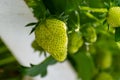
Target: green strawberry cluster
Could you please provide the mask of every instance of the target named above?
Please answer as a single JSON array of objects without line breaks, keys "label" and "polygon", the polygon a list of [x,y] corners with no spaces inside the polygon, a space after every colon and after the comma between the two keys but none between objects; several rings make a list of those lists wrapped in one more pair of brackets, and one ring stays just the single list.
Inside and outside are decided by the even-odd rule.
[{"label": "green strawberry cluster", "polygon": [[65,60],[67,56],[67,52],[71,54],[77,53],[77,52],[83,45],[84,41],[87,42],[88,42],[92,43],[96,41],[97,37],[97,35],[95,29],[92,27],[84,27],[83,31],[82,29],[80,30],[72,31],[69,33],[67,33],[67,26],[63,21],[53,18],[55,19],[50,18],[52,19],[47,19],[39,24],[36,28],[35,31],[35,38],[37,39],[35,39],[39,46],[47,52],[51,54],[57,61],[63,61]]},{"label": "green strawberry cluster", "polygon": [[[34,15],[38,20],[38,24],[34,27],[35,35],[35,40],[32,44],[32,46],[35,50],[44,51],[48,53],[56,60],[61,62],[63,61],[67,58],[73,65],[73,66],[78,74],[78,76],[82,78],[84,80],[113,80],[114,77],[112,73],[107,71],[112,71],[111,68],[115,70],[116,66],[112,65],[114,60],[112,56],[116,54],[120,51],[119,50],[116,46],[114,40],[112,41],[113,37],[112,37],[117,31],[117,36],[118,38],[120,32],[120,28],[118,28],[120,25],[120,7],[111,7],[108,11],[104,4],[104,0],[99,0],[99,1],[102,5],[95,4],[97,0],[46,0],[27,0],[31,2],[29,5],[33,10]],[[103,20],[107,20],[107,23],[111,26],[108,32],[108,27],[105,23],[105,25],[101,24]],[[111,27],[116,27],[116,32],[113,30],[115,29]],[[110,0],[106,1],[105,2],[109,3]],[[107,12],[107,16],[106,18],[106,14]],[[35,4],[31,3],[34,2]],[[119,37],[118,42],[120,39]],[[94,4],[95,6],[92,5]]]}]

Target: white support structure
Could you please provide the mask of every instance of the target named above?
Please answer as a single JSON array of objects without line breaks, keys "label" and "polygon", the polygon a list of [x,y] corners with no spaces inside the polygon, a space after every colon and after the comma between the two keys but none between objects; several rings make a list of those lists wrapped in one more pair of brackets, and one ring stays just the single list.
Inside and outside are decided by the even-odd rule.
[{"label": "white support structure", "polygon": [[[41,62],[44,58],[44,56],[39,57],[39,53],[35,53],[32,47],[31,48],[31,43],[34,39],[34,34],[30,35],[29,34],[30,30],[31,32],[31,28],[26,28],[25,25],[31,22],[36,22],[36,19],[34,18],[32,13],[25,3],[24,0],[0,0],[0,36],[4,41],[5,43],[9,48],[20,64],[24,66],[30,66],[31,62],[33,64],[37,64]],[[72,68],[68,62],[69,61],[66,61],[62,63],[56,63],[58,64],[49,67],[48,70],[48,74],[45,78],[41,78],[40,75],[32,79],[37,80],[76,80],[76,76],[75,72]]]}]

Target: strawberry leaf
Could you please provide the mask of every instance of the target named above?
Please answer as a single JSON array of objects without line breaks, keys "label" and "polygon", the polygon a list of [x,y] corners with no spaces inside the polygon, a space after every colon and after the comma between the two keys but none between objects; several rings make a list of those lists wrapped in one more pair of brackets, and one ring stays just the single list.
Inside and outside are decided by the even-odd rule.
[{"label": "strawberry leaf", "polygon": [[78,75],[78,77],[82,78],[82,80],[92,80],[92,77],[94,74],[93,70],[95,69],[94,63],[91,56],[88,56],[86,52],[80,52],[76,53],[76,54],[71,56],[71,54],[68,58],[74,67]]},{"label": "strawberry leaf", "polygon": [[26,67],[24,70],[24,73],[31,76],[35,76],[40,74],[42,78],[43,77],[46,76],[47,72],[47,68],[48,66],[56,63],[57,62],[54,58],[53,60],[53,57],[49,56],[51,57],[46,58],[43,62],[37,65],[31,65],[31,67],[29,68]]},{"label": "strawberry leaf", "polygon": [[26,4],[31,8],[32,8],[32,12],[33,12],[35,17],[39,20],[40,18],[44,18],[45,16],[46,10],[45,5],[44,5],[42,0],[25,0]]},{"label": "strawberry leaf", "polygon": [[114,1],[116,5],[120,6],[120,0],[116,0]]},{"label": "strawberry leaf", "polygon": [[115,28],[115,40],[116,42],[120,41],[120,27],[116,27],[118,28]]}]

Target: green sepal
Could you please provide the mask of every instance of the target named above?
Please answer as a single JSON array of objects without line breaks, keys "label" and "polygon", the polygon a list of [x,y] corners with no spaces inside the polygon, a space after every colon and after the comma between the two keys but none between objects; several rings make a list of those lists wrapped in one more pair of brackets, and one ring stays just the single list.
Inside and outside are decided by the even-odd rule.
[{"label": "green sepal", "polygon": [[33,23],[28,23],[28,24],[24,26],[27,27],[33,26],[37,24],[36,22],[31,22]]}]

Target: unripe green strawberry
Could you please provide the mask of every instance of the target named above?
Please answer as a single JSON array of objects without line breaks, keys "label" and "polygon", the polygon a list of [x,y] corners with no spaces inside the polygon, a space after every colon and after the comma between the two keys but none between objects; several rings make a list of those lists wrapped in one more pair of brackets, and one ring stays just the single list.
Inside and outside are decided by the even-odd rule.
[{"label": "unripe green strawberry", "polygon": [[69,34],[68,39],[68,51],[71,55],[72,54],[76,53],[83,44],[82,34],[81,36],[80,32],[73,32]]},{"label": "unripe green strawberry", "polygon": [[97,66],[102,69],[106,69],[111,67],[112,61],[112,54],[108,51],[105,51],[98,53],[97,58]]},{"label": "unripe green strawberry", "polygon": [[67,44],[68,42],[66,30],[66,24],[62,21],[55,19],[47,19],[37,27],[35,31],[35,35],[36,41],[38,44],[40,46],[46,51],[52,55],[56,60],[61,61],[65,60],[67,53]]},{"label": "unripe green strawberry", "polygon": [[96,80],[113,80],[112,76],[109,74],[105,72],[100,73],[97,77]]},{"label": "unripe green strawberry", "polygon": [[120,7],[113,7],[109,9],[107,19],[108,24],[112,27],[120,27]]},{"label": "unripe green strawberry", "polygon": [[94,28],[90,26],[85,26],[84,28],[83,26],[82,32],[84,37],[86,41],[92,43],[96,41],[97,39],[97,37],[96,32]]}]

